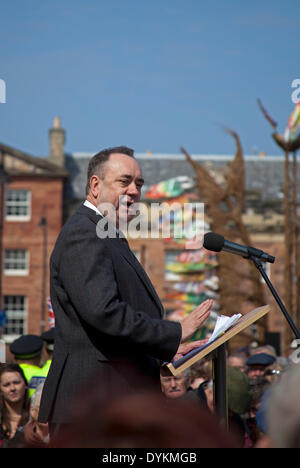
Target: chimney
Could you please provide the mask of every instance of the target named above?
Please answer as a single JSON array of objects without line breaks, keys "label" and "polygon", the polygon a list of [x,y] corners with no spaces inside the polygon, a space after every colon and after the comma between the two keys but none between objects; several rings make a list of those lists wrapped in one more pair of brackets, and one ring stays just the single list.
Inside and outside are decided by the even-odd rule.
[{"label": "chimney", "polygon": [[64,151],[65,135],[65,131],[60,125],[60,118],[56,116],[54,119],[53,126],[49,131],[50,147],[50,162],[54,163],[61,167],[64,167]]}]

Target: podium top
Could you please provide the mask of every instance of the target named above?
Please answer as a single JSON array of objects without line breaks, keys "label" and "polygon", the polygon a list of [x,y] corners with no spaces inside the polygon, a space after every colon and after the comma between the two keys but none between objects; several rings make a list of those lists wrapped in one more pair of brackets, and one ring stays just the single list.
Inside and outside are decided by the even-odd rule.
[{"label": "podium top", "polygon": [[179,374],[194,364],[198,361],[206,356],[217,348],[248,327],[253,323],[261,318],[271,310],[270,305],[266,305],[261,307],[254,309],[249,312],[245,314],[230,328],[223,334],[211,343],[209,345],[205,345],[200,348],[196,348],[175,362],[168,363],[165,367],[175,376]]}]

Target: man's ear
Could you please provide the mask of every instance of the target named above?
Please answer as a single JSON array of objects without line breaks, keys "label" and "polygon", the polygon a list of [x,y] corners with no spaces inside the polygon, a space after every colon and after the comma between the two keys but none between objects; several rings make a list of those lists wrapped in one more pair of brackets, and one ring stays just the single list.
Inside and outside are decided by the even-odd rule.
[{"label": "man's ear", "polygon": [[100,194],[102,189],[103,183],[102,179],[101,179],[96,175],[92,175],[90,179],[90,192],[93,197],[93,198],[97,199],[99,194]]}]

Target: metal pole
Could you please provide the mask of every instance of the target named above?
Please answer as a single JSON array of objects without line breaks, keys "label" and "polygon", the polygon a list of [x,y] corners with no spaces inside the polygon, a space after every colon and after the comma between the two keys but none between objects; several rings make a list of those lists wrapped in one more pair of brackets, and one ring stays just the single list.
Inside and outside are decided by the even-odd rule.
[{"label": "metal pole", "polygon": [[45,321],[46,301],[46,291],[47,269],[47,220],[45,216],[46,215],[43,215],[39,224],[42,228],[43,234],[43,257],[42,278],[42,282],[41,305],[41,332],[42,334],[45,330],[46,320]]},{"label": "metal pole", "polygon": [[225,429],[228,429],[228,405],[227,392],[226,369],[226,353],[225,344],[222,344],[216,349],[215,356],[213,359],[213,373],[214,395],[214,403],[216,410],[216,412],[221,422]]}]

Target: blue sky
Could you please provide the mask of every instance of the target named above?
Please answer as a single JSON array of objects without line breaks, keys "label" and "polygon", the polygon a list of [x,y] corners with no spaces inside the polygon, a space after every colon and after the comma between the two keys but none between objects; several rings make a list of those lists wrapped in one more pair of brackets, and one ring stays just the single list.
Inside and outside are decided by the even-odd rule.
[{"label": "blue sky", "polygon": [[222,130],[221,125],[234,129],[240,136],[244,152],[265,151],[269,154],[282,154],[271,138],[271,128],[260,112],[257,103],[258,96],[278,124],[279,131],[283,132],[288,118],[294,107],[291,97],[293,80],[300,77],[300,4],[299,0],[266,0],[246,2],[231,0],[210,2],[199,0],[51,0],[13,0],[1,4],[0,55],[0,78],[6,82],[6,104],[0,103],[0,141],[34,155],[48,155],[48,131],[56,114],[61,117],[62,126],[67,130],[66,151],[81,151],[96,152],[105,147],[123,144],[133,147],[138,152],[178,153],[181,145],[192,153],[232,154],[235,150],[233,139]]}]

